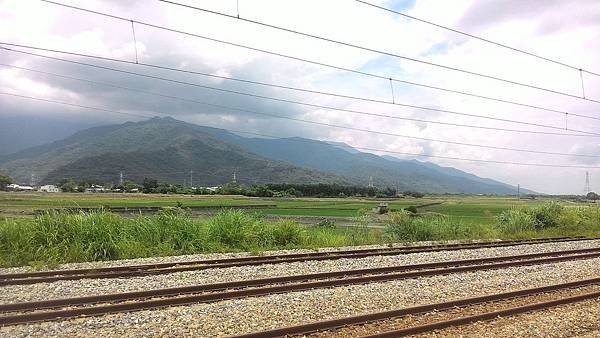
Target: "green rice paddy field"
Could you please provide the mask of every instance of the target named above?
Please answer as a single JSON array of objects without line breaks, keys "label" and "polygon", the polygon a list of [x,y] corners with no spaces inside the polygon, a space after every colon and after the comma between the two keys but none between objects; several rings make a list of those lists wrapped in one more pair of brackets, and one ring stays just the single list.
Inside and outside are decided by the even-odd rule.
[{"label": "green rice paddy field", "polygon": [[[126,194],[78,194],[60,193],[56,194],[34,193],[0,193],[0,213],[8,216],[31,215],[34,210],[69,207],[99,207],[103,206],[118,207],[171,207],[179,205],[186,207],[199,207],[232,208],[247,206],[254,206],[253,212],[265,215],[293,216],[342,217],[353,217],[362,209],[370,209],[382,202],[386,202],[393,211],[415,205],[421,213],[434,213],[446,215],[455,220],[470,224],[491,224],[499,213],[514,206],[534,206],[548,200],[543,198],[534,200],[518,200],[513,197],[457,196],[433,196],[421,198],[405,198],[382,200],[346,198],[254,198],[241,196],[162,195]],[[566,201],[565,205],[575,205]]]}]

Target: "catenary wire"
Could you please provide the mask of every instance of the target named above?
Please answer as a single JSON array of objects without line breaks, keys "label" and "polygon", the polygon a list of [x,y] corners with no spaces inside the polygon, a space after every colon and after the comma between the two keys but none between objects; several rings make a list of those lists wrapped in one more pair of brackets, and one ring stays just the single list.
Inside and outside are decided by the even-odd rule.
[{"label": "catenary wire", "polygon": [[[355,114],[375,116],[395,119],[437,124],[493,130],[538,134],[555,135],[580,136],[576,134],[553,133],[536,131],[522,130],[495,127],[477,126],[470,125],[410,118],[391,115],[373,113],[351,109],[339,108],[280,98],[220,88],[151,75],[138,73],[109,67],[60,58],[17,50],[1,46],[2,44],[51,52],[116,62],[140,66],[153,66],[143,63],[136,63],[130,61],[63,51],[38,47],[16,44],[0,42],[0,49],[40,57],[106,70],[170,82],[239,95],[306,106],[323,109],[337,110]],[[479,118],[503,122],[513,123],[559,130],[564,130],[587,134],[582,136],[600,136],[600,134],[566,127],[565,128],[549,125],[492,117],[434,108],[411,105],[403,105],[403,106],[412,108]],[[172,69],[172,70],[195,74],[191,71]],[[166,69],[162,66],[157,67],[161,69]]]},{"label": "catenary wire", "polygon": [[[251,110],[193,100],[192,101],[204,105],[232,111],[236,111],[266,116],[299,122],[323,126],[348,130],[377,134],[388,136],[399,137],[414,139],[458,145],[501,150],[534,153],[550,155],[570,156],[591,157],[600,157],[596,155],[557,153],[531,150],[491,146],[459,142],[439,140],[405,135],[352,127],[345,126],[315,121],[283,116],[270,113],[259,112]],[[6,95],[64,105],[115,113],[140,117],[140,114],[133,114],[109,109],[93,107],[61,101],[40,98],[12,93],[0,92],[0,95]],[[149,117],[147,114],[141,117]]]},{"label": "catenary wire", "polygon": [[[425,154],[402,152],[375,148],[352,146],[353,148],[372,151],[405,155],[410,156],[427,157],[474,162],[481,163],[506,164],[511,165],[531,166],[542,167],[565,168],[588,169],[600,169],[600,167],[596,166],[565,165],[538,163],[530,163],[506,161],[502,161],[478,159],[474,159],[458,157],[445,156]],[[22,95],[16,95],[12,93],[8,93],[0,92],[0,95],[9,95],[24,98],[30,98],[36,100],[38,99],[34,97],[29,97]],[[54,103],[70,105],[71,104],[59,101],[49,101],[45,99],[41,101],[46,101]],[[222,128],[218,128],[223,130],[237,132],[234,130],[230,130]],[[264,136],[278,138],[275,136],[263,135]],[[332,141],[322,140],[322,142],[334,142]],[[261,135],[257,133],[252,133],[256,135]],[[121,112],[119,113],[126,114]]]},{"label": "catenary wire", "polygon": [[[52,1],[40,0],[48,3],[86,12],[129,22],[133,21],[134,23],[153,28],[198,38],[214,42],[263,53],[292,60],[313,64],[319,66],[357,74],[389,81],[390,77],[395,82],[461,95],[469,96],[481,99],[499,102],[551,112],[562,113],[566,113],[561,110],[499,98],[458,90],[404,80],[388,76],[353,69],[334,65],[276,52],[210,37],[198,34],[158,25],[126,18],[114,15],[70,5],[60,3]],[[600,118],[578,114],[570,112],[569,115],[593,119],[600,119]]]},{"label": "catenary wire", "polygon": [[[260,21],[234,16],[226,13],[216,11],[168,0],[158,0],[158,1],[199,11],[217,15],[233,19],[240,20],[254,24],[303,36],[340,45],[396,58],[402,59],[448,70],[459,72],[466,74],[528,88],[582,100],[596,103],[600,103],[600,101],[580,96],[573,94],[513,80],[505,79],[500,77],[464,69],[432,62],[410,57],[387,51],[380,50],[355,44],[300,31],[271,24]],[[45,0],[40,0],[45,2],[54,3],[53,1]]]},{"label": "catenary wire", "polygon": [[[69,76],[18,66],[0,63],[0,66],[8,67],[52,76],[72,80],[88,83],[96,85],[101,85],[129,91],[146,94],[148,95],[161,97],[204,105],[216,106],[214,104],[193,99],[170,95],[127,87],[110,83],[103,82]],[[458,145],[477,147],[500,150],[514,151],[541,154],[566,156],[583,157],[600,158],[600,155],[574,154],[555,152],[531,150],[527,149],[513,148],[476,144],[435,139],[411,136],[410,135],[394,134],[393,136],[416,139],[434,142],[446,143]],[[222,105],[218,105],[219,108],[228,109],[238,109],[234,107]],[[246,112],[253,112],[249,110],[243,110]]]},{"label": "catenary wire", "polygon": [[401,16],[430,25],[462,35],[504,48],[552,63],[572,69],[572,70],[581,71],[591,75],[600,76],[599,73],[571,65],[564,62],[560,61],[518,48],[502,43],[456,29],[410,15],[393,9],[362,0],[353,0],[359,3],[369,6],[391,13]]}]

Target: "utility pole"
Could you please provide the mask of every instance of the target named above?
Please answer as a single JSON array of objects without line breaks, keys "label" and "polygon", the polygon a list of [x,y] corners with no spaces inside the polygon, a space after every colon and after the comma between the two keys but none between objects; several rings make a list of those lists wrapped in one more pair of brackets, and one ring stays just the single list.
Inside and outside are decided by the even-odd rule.
[{"label": "utility pole", "polygon": [[193,170],[190,170],[190,187],[193,187]]},{"label": "utility pole", "polygon": [[517,197],[519,201],[520,199],[520,184],[518,184],[517,189]]},{"label": "utility pole", "polygon": [[124,172],[120,171],[119,180],[119,185],[122,186],[123,184],[123,173]]}]

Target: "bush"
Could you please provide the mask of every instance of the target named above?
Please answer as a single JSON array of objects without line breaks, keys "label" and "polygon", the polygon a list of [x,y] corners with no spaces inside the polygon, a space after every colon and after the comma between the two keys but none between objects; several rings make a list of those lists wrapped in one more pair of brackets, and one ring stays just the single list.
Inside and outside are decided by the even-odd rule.
[{"label": "bush", "polygon": [[511,208],[511,209],[504,211],[497,216],[497,221],[495,225],[496,229],[503,233],[518,233],[523,232],[530,231],[534,230],[535,226],[535,219],[533,215],[525,209],[519,208]]},{"label": "bush", "polygon": [[456,221],[452,221],[449,217],[442,215],[436,215],[416,216],[405,209],[400,212],[390,213],[389,219],[386,223],[386,232],[391,240],[413,241],[423,241],[444,240],[472,238],[476,235],[486,235],[490,232],[482,227],[469,226]]},{"label": "bush", "polygon": [[317,227],[330,228],[335,228],[335,222],[332,220],[326,218],[322,218],[316,225]]},{"label": "bush", "polygon": [[272,225],[272,241],[268,244],[275,246],[282,246],[299,245],[306,241],[306,232],[297,222],[290,220],[282,220]]},{"label": "bush", "polygon": [[534,219],[536,228],[542,228],[553,227],[558,225],[558,221],[563,210],[563,206],[557,202],[552,201],[532,209],[531,212]]},{"label": "bush", "polygon": [[413,214],[417,214],[418,212],[418,210],[416,206],[410,206],[405,209],[405,210]]},{"label": "bush", "polygon": [[[240,210],[227,210],[218,213],[208,221],[207,226],[208,236],[210,240],[224,245],[231,248],[241,247],[246,248],[249,237],[253,236],[252,231],[256,227],[259,220]],[[260,237],[260,234],[255,237]]]}]

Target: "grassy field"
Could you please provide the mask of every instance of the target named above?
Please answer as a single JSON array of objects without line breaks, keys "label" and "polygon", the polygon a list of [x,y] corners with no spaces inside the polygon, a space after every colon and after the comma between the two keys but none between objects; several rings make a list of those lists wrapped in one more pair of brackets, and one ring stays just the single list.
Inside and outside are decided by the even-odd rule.
[{"label": "grassy field", "polygon": [[[126,194],[82,194],[0,193],[0,214],[30,214],[35,210],[52,208],[75,207],[99,207],[103,206],[118,207],[141,207],[146,206],[173,207],[179,204],[185,207],[231,207],[242,206],[275,205],[275,207],[253,209],[254,212],[265,215],[295,216],[344,217],[354,217],[360,209],[371,209],[383,201],[366,199],[308,198],[287,199],[283,198],[254,198],[238,196],[160,195]],[[427,212],[443,214],[458,222],[463,222],[471,224],[492,224],[499,213],[514,206],[532,206],[540,204],[541,200],[522,200],[518,201],[509,197],[480,197],[434,196],[436,197],[394,199],[385,201],[392,210],[399,210],[411,206],[416,206],[420,212]]]},{"label": "grassy field", "polygon": [[[592,237],[600,236],[600,206],[545,199],[517,201],[513,198],[440,196],[386,200],[392,211],[385,215],[376,215],[368,211],[382,200],[357,199],[275,198],[266,199],[235,196],[210,196],[87,194],[0,193],[0,266],[56,264],[60,263],[225,251],[256,251],[284,248],[307,248],[429,240],[440,241],[460,239],[524,238],[585,235]],[[103,207],[184,207],[164,209],[156,214],[121,215],[105,211],[54,211],[66,207]],[[199,214],[185,207],[216,207]],[[239,211],[236,207],[253,205],[269,207]],[[412,206],[416,207],[416,214],[404,209]],[[34,215],[34,209],[47,211]],[[355,225],[350,228],[335,226]]]}]

